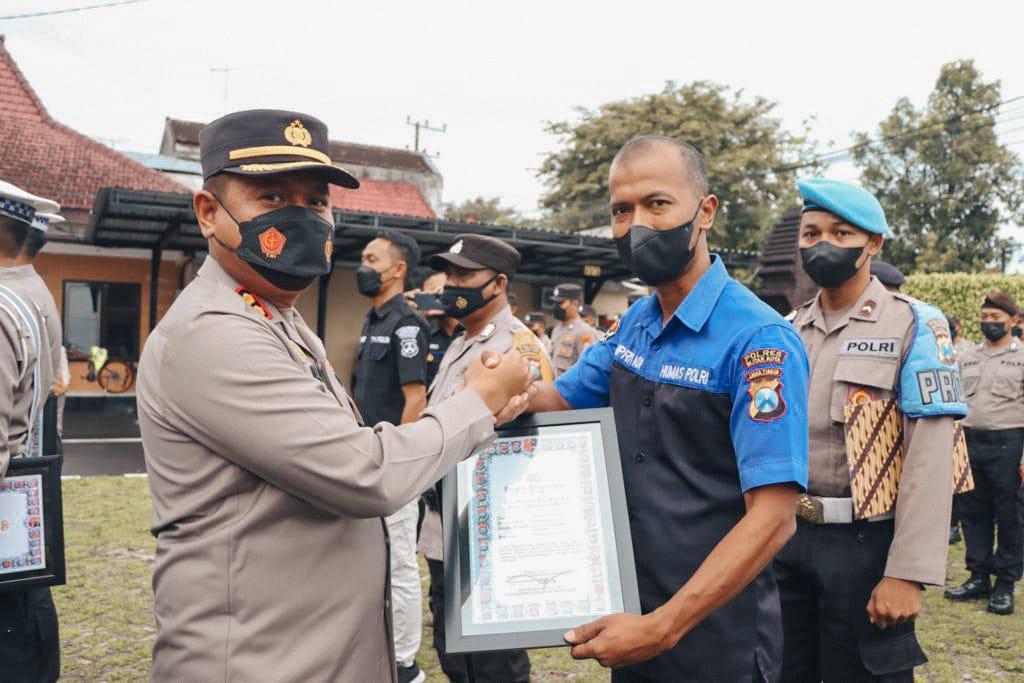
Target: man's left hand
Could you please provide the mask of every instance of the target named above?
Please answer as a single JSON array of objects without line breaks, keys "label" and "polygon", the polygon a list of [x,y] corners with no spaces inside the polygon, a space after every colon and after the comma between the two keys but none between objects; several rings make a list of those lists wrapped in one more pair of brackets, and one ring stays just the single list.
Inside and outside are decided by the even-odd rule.
[{"label": "man's left hand", "polygon": [[880,628],[884,628],[909,621],[916,618],[920,611],[922,602],[920,583],[885,576],[879,583],[873,591],[867,606],[867,610],[870,622]]},{"label": "man's left hand", "polygon": [[641,616],[623,613],[617,613],[576,628],[566,633],[563,638],[572,645],[571,654],[576,659],[596,659],[602,666],[611,668],[648,660],[662,653],[674,645],[653,613]]}]

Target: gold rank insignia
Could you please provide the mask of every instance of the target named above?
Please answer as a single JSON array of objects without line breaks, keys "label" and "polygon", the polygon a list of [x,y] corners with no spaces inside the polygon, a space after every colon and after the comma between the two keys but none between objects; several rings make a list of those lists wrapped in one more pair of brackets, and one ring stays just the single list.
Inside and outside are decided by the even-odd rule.
[{"label": "gold rank insignia", "polygon": [[287,141],[293,145],[305,147],[309,147],[312,143],[312,139],[311,135],[301,122],[297,119],[284,129],[284,136]]},{"label": "gold rank insignia", "polygon": [[242,298],[245,303],[253,310],[261,316],[268,319],[272,319],[272,314],[255,294],[240,286],[235,290]]}]

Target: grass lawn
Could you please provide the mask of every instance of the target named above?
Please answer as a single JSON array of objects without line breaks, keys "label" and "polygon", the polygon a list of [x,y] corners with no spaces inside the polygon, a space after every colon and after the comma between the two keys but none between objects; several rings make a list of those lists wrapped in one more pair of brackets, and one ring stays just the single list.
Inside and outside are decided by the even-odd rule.
[{"label": "grass lawn", "polygon": [[[67,549],[68,585],[53,590],[61,622],[63,676],[70,680],[136,681],[148,678],[150,653],[155,631],[152,615],[151,580],[155,542],[148,530],[150,511],[146,480],[116,477],[96,477],[63,482]],[[939,590],[929,588],[917,631],[931,662],[917,671],[919,681],[1024,681],[1024,596],[1018,587],[1018,613],[1009,617],[996,617],[985,612],[984,603],[955,604],[943,599]],[[605,681],[609,678],[597,664],[574,662],[563,648],[530,651],[534,681]],[[423,645],[418,660],[431,681],[445,681],[431,647],[430,614],[425,611]],[[962,582],[966,577],[962,567],[963,543],[951,548],[949,584]]]}]

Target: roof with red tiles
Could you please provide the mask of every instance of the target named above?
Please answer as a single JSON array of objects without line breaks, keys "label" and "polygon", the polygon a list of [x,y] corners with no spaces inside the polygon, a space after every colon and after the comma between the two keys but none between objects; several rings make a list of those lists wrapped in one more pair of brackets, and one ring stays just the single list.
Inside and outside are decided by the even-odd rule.
[{"label": "roof with red tiles", "polygon": [[176,192],[189,192],[186,188],[162,174],[54,120],[49,114],[6,48],[0,35],[0,177],[33,193],[53,199],[66,208],[91,209],[96,192],[102,187],[118,187],[141,190]]},{"label": "roof with red tiles", "polygon": [[416,185],[407,182],[361,179],[359,190],[349,190],[332,185],[330,189],[332,206],[337,209],[430,218],[437,217]]}]

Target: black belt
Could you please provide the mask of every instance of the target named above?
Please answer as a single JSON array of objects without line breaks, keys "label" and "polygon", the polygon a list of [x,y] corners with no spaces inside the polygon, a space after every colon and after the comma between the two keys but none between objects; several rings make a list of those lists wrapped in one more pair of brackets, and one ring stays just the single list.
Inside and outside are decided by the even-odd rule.
[{"label": "black belt", "polygon": [[1024,428],[1015,428],[995,430],[980,430],[969,428],[965,428],[965,432],[968,438],[975,441],[985,443],[1002,443],[1016,439],[1024,439]]}]

